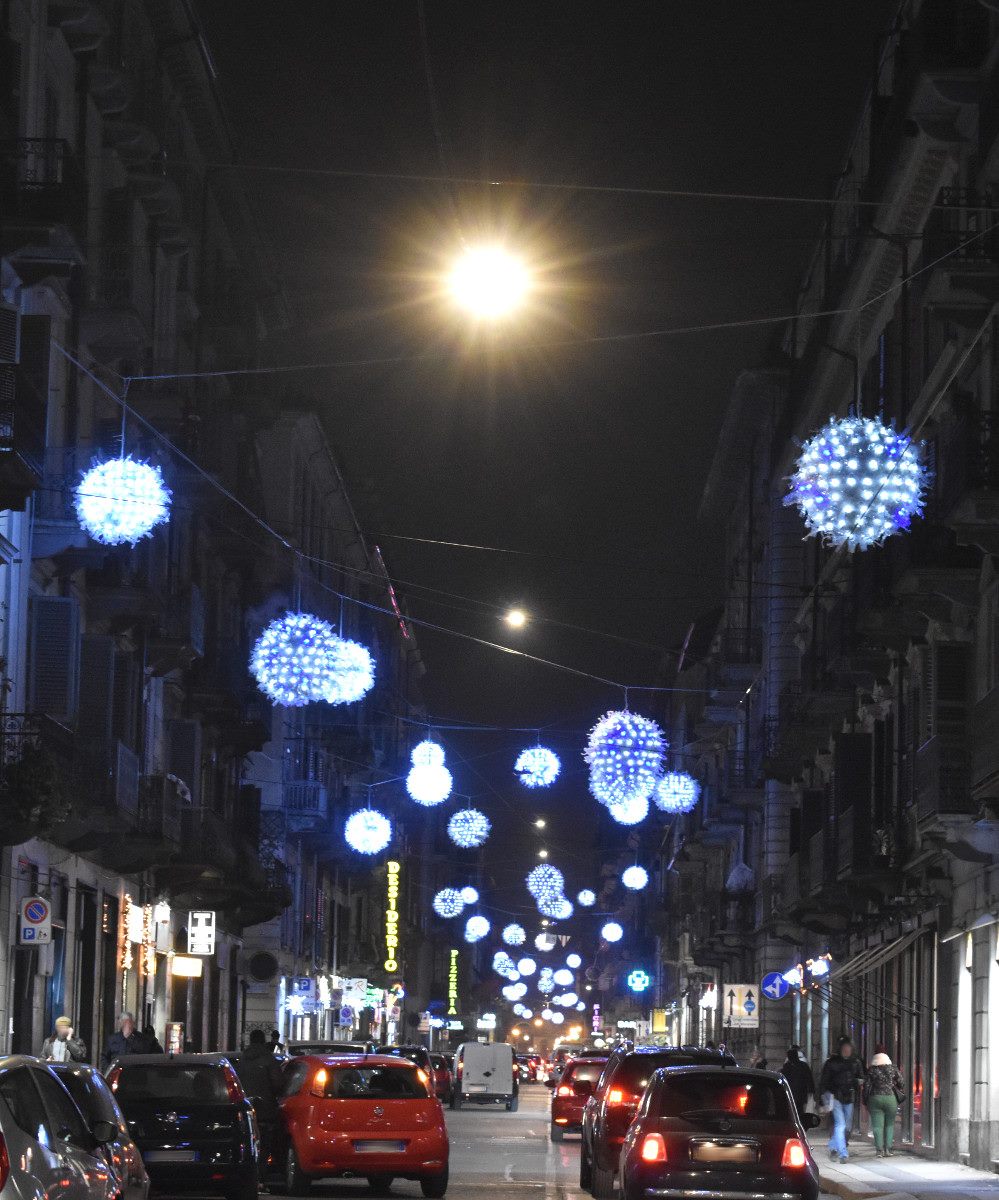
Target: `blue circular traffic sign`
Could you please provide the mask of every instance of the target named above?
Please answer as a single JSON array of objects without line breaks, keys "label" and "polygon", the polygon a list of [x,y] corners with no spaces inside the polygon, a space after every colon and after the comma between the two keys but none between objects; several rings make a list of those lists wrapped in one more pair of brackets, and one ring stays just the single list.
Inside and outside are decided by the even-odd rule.
[{"label": "blue circular traffic sign", "polygon": [[790,986],[781,972],[770,972],[764,976],[761,982],[761,992],[771,1000],[780,1000],[788,994]]},{"label": "blue circular traffic sign", "polygon": [[25,906],[24,913],[25,919],[33,924],[39,924],[47,918],[49,910],[47,905],[43,900],[35,899]]}]

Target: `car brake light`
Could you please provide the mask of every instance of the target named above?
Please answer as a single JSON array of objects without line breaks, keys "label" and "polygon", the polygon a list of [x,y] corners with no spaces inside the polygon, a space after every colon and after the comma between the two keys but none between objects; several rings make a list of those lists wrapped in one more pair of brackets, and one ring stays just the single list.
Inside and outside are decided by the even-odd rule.
[{"label": "car brake light", "polygon": [[429,1082],[429,1077],[423,1069],[417,1067],[416,1073],[419,1080],[424,1086],[427,1086]]},{"label": "car brake light", "polygon": [[120,1075],[120,1067],[115,1066],[110,1072],[107,1077],[107,1081],[112,1091],[116,1091],[117,1089]]},{"label": "car brake light", "polygon": [[238,1078],[231,1066],[225,1064],[222,1068],[229,1100],[234,1103],[240,1103],[244,1098],[244,1094]]},{"label": "car brake light", "polygon": [[794,1138],[786,1141],[780,1166],[790,1168],[801,1168],[807,1165],[807,1150],[800,1139]]},{"label": "car brake light", "polygon": [[652,1163],[667,1162],[666,1146],[663,1136],[658,1133],[646,1134],[641,1144],[640,1155],[643,1162]]},{"label": "car brake light", "polygon": [[625,1093],[622,1089],[612,1088],[607,1092],[607,1102],[611,1105],[633,1105],[635,1102],[635,1098],[629,1094]]},{"label": "car brake light", "polygon": [[565,1085],[560,1085],[557,1090],[557,1096],[570,1096],[574,1094],[574,1090],[571,1086]]}]

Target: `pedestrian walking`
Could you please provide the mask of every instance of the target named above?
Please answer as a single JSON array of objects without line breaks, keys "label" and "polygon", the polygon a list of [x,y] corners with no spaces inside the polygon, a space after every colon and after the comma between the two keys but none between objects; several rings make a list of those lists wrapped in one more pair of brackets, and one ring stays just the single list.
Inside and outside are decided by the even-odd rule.
[{"label": "pedestrian walking", "polygon": [[824,1064],[820,1076],[819,1090],[822,1096],[827,1098],[832,1110],[833,1127],[829,1145],[829,1154],[832,1161],[849,1161],[847,1135],[852,1123],[858,1087],[864,1076],[863,1064],[855,1054],[852,1040],[845,1035],[839,1039],[837,1052],[829,1057]]},{"label": "pedestrian walking", "polygon": [[781,1069],[781,1073],[787,1082],[793,1096],[799,1119],[804,1117],[809,1099],[815,1097],[815,1085],[812,1070],[802,1057],[800,1046],[793,1044],[788,1048],[786,1059]]},{"label": "pedestrian walking", "polygon": [[164,1053],[164,1050],[156,1035],[153,1025],[147,1025],[142,1030],[141,1037],[143,1044],[143,1053]]},{"label": "pedestrian walking", "polygon": [[59,1062],[85,1062],[87,1058],[87,1047],[82,1039],[75,1037],[71,1019],[63,1014],[54,1021],[54,1033],[43,1041],[40,1057],[48,1061]]},{"label": "pedestrian walking", "polygon": [[128,1012],[123,1012],[119,1018],[117,1030],[112,1034],[104,1051],[103,1060],[103,1065],[105,1072],[114,1060],[128,1055],[144,1053],[145,1048],[142,1035],[137,1032],[133,1015]]},{"label": "pedestrian walking", "polygon": [[270,1035],[270,1047],[272,1054],[276,1054],[283,1053],[285,1048],[280,1039],[280,1032],[275,1028]]},{"label": "pedestrian walking", "polygon": [[281,1068],[274,1056],[274,1050],[261,1029],[255,1029],[250,1032],[248,1047],[240,1056],[237,1066],[237,1072],[245,1094],[252,1099],[260,1133],[260,1148],[259,1155],[262,1176],[266,1173],[268,1166],[277,1166],[272,1162],[276,1130],[280,1119],[278,1100],[282,1087],[283,1078]]},{"label": "pedestrian walking", "polygon": [[898,1108],[906,1096],[901,1074],[893,1064],[883,1044],[878,1043],[863,1085],[863,1099],[869,1111],[877,1157],[890,1157],[893,1153],[894,1129]]}]

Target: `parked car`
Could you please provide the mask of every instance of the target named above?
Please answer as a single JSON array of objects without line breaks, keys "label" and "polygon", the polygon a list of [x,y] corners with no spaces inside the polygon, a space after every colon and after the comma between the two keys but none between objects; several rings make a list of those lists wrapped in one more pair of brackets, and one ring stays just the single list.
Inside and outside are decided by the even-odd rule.
[{"label": "parked car", "polygon": [[374,1052],[375,1043],[371,1041],[361,1041],[339,1042],[327,1040],[318,1041],[303,1041],[287,1043],[286,1050],[288,1055],[294,1057],[317,1054],[362,1054]]},{"label": "parked car", "polygon": [[451,1106],[453,1110],[460,1110],[465,1101],[480,1103],[503,1102],[508,1111],[516,1111],[519,1103],[519,1079],[512,1047],[507,1043],[490,1043],[468,1042],[460,1045],[456,1050],[454,1088]]},{"label": "parked car", "polygon": [[522,1084],[537,1082],[537,1060],[532,1060],[528,1055],[516,1055],[515,1059],[519,1074],[519,1079]]},{"label": "parked car", "polygon": [[434,1088],[436,1094],[442,1103],[449,1104],[453,1090],[453,1080],[451,1068],[445,1056],[438,1054],[430,1054],[432,1067]]},{"label": "parked car", "polygon": [[419,1067],[430,1077],[431,1083],[433,1083],[433,1067],[430,1054],[426,1047],[418,1045],[380,1045],[375,1050],[376,1054],[408,1059]]},{"label": "parked car", "polygon": [[565,1061],[560,1074],[549,1078],[548,1086],[552,1088],[552,1097],[550,1123],[550,1141],[561,1142],[566,1132],[577,1132],[582,1130],[583,1113],[587,1099],[592,1094],[607,1059],[593,1058],[578,1058]]},{"label": "parked car", "polygon": [[119,1180],[121,1200],[147,1200],[150,1188],[150,1180],[139,1150],[130,1133],[124,1117],[105,1078],[95,1066],[67,1061],[49,1065],[73,1099],[92,1130],[100,1121],[114,1127],[115,1134],[104,1143],[105,1152]]},{"label": "parked car", "polygon": [[433,1094],[425,1072],[403,1056],[378,1055],[337,1057],[307,1055],[290,1069],[282,1106],[288,1138],[285,1163],[285,1187],[292,1196],[306,1195],[313,1180],[332,1176],[365,1177],[372,1188],[384,1192],[396,1178],[419,1180],[424,1197],[443,1198],[448,1186],[449,1144],[442,1106]]},{"label": "parked car", "polygon": [[112,1123],[99,1120],[89,1124],[49,1065],[27,1055],[0,1058],[0,1193],[9,1198],[59,1197],[68,1200],[116,1200],[120,1193],[120,1184],[105,1147],[118,1133]]},{"label": "parked car", "polygon": [[232,1200],[256,1200],[258,1180],[258,1134],[252,1104],[244,1094],[233,1066],[220,1054],[131,1055],[112,1063],[107,1077],[135,1142],[139,1147],[155,1190],[170,1193],[222,1194]]},{"label": "parked car", "polygon": [[737,1065],[732,1055],[694,1047],[666,1047],[654,1046],[630,1048],[630,1044],[614,1050],[608,1058],[592,1095],[587,1098],[583,1116],[580,1158],[580,1187],[591,1191],[596,1200],[609,1200],[614,1194],[614,1180],[621,1148],[626,1133],[653,1073],[661,1067],[681,1065]]},{"label": "parked car", "polygon": [[[621,1193],[623,1200],[643,1200],[650,1194],[669,1197],[696,1194],[734,1196],[765,1195],[818,1200],[820,1175],[813,1159],[789,1089],[783,1078],[770,1072],[697,1066],[662,1068],[653,1073],[638,1114],[625,1136],[620,1156]],[[803,1125],[814,1129],[821,1120],[807,1113]]]}]

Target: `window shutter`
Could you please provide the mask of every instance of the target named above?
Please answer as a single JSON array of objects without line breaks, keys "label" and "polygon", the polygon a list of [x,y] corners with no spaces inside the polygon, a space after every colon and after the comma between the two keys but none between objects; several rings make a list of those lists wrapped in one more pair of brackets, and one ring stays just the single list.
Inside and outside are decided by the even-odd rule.
[{"label": "window shutter", "polygon": [[103,745],[109,745],[112,734],[112,701],[114,681],[115,644],[112,636],[88,634],[81,637],[80,667],[81,689],[79,713],[79,729],[82,734],[97,740]]},{"label": "window shutter", "polygon": [[0,304],[0,363],[7,364],[17,364],[19,360],[19,344],[20,316],[17,309],[8,305]]},{"label": "window shutter", "polygon": [[191,793],[192,804],[196,806],[200,803],[201,749],[201,727],[199,722],[186,719],[174,719],[169,722],[169,773],[174,774],[187,785]]},{"label": "window shutter", "polygon": [[116,651],[114,657],[113,726],[114,735],[130,748],[134,749],[136,744],[138,693],[138,670],[134,655],[129,651]]},{"label": "window shutter", "polygon": [[34,388],[41,404],[47,407],[49,390],[51,351],[51,318],[43,315],[26,315],[21,318],[20,353],[20,363],[22,370]]},{"label": "window shutter", "polygon": [[29,703],[31,711],[45,714],[65,723],[73,723],[77,716],[79,673],[79,613],[76,599],[65,597],[33,596],[30,602],[30,648]]}]

